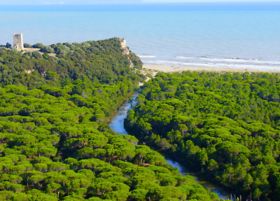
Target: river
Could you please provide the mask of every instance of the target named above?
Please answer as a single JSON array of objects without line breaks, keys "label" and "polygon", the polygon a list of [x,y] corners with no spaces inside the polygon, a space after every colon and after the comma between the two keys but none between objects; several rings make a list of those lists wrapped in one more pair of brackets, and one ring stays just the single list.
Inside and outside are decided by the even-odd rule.
[{"label": "river", "polygon": [[[124,121],[126,118],[130,109],[137,105],[137,101],[138,93],[135,93],[130,100],[129,100],[122,105],[118,111],[118,112],[111,121],[109,125],[112,130],[116,133],[123,135],[127,135],[128,133],[124,127]],[[183,175],[191,175],[196,178],[196,180],[204,186],[211,191],[216,193],[217,195],[218,193],[219,198],[223,200],[234,200],[231,198],[231,194],[227,192],[221,188],[211,183],[200,178],[199,178],[186,170],[183,165],[176,161],[166,158],[167,162],[173,167],[177,169]]]}]

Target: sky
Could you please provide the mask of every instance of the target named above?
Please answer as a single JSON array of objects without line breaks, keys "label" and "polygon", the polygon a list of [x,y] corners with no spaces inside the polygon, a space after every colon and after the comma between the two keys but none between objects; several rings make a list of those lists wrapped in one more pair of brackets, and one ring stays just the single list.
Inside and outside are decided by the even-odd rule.
[{"label": "sky", "polygon": [[[262,3],[268,2],[268,0],[0,0],[0,5],[44,5],[61,4],[65,5],[72,4],[80,4],[78,5],[85,4],[108,4],[133,3],[197,3],[204,2],[204,3],[219,2],[264,2]],[[269,0],[270,3],[271,2],[280,2],[280,0]]]}]

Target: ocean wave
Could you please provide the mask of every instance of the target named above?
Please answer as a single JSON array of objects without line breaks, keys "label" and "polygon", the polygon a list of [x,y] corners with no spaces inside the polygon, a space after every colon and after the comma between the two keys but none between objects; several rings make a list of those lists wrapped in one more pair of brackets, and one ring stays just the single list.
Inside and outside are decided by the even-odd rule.
[{"label": "ocean wave", "polygon": [[237,58],[227,59],[211,58],[201,58],[201,60],[212,62],[219,62],[223,63],[223,62],[227,63],[231,63],[246,64],[253,64],[270,65],[280,65],[280,61],[269,61],[265,60],[251,59],[241,59]]},{"label": "ocean wave", "polygon": [[138,55],[139,57],[143,59],[156,58],[156,56],[152,55]]},{"label": "ocean wave", "polygon": [[201,57],[193,57],[177,56],[176,59],[177,60],[181,62],[183,61],[188,62],[192,62],[196,63],[196,62],[205,64],[209,64],[208,63],[212,65],[215,64],[225,64],[236,65],[234,64],[243,65],[259,65],[264,66],[262,65],[273,66],[280,66],[280,61],[272,61],[256,59],[252,59],[234,58],[219,58]]},{"label": "ocean wave", "polygon": [[176,56],[175,58],[179,60],[188,60],[197,59],[197,57],[193,57],[181,56]]}]

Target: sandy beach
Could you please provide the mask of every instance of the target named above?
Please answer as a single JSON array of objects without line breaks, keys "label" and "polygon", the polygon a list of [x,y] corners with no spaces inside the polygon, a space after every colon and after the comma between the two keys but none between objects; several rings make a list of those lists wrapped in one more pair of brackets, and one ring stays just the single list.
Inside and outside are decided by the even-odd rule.
[{"label": "sandy beach", "polygon": [[248,66],[244,67],[240,66],[231,66],[233,67],[228,66],[222,67],[224,66],[201,66],[203,67],[197,66],[193,66],[175,65],[155,64],[144,64],[143,67],[146,70],[154,71],[155,72],[159,72],[172,73],[176,72],[193,71],[198,71],[217,72],[261,72],[276,73],[280,73],[280,66],[278,67],[270,67],[252,66]]}]

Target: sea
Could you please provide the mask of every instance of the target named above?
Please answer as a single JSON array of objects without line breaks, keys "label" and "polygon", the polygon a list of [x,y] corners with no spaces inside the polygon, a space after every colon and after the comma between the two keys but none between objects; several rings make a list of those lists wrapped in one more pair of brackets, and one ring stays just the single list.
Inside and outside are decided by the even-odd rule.
[{"label": "sea", "polygon": [[39,43],[50,44],[62,42],[78,42],[104,39],[114,37],[121,37],[125,38],[131,50],[141,57],[144,63],[151,64],[214,66],[229,66],[233,67],[244,66],[250,66],[280,68],[280,3],[208,3],[196,4],[128,4],[84,5],[80,5],[0,6],[0,44],[12,43],[12,33],[23,33],[25,42],[32,44]]}]

